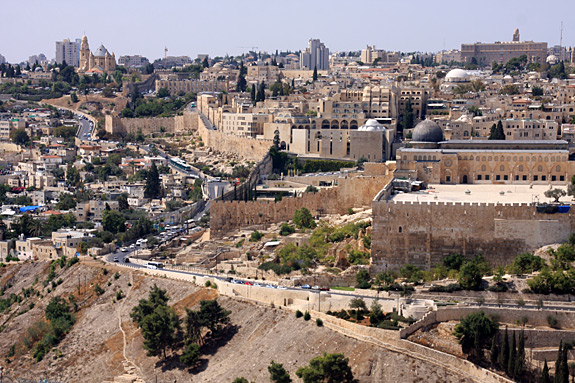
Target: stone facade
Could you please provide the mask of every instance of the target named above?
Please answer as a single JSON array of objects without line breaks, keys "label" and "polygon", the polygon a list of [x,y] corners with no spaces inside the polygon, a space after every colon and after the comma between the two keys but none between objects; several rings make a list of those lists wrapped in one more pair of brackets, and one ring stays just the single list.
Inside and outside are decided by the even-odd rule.
[{"label": "stone facade", "polygon": [[197,130],[197,121],[198,117],[197,113],[185,112],[182,116],[168,117],[131,118],[123,118],[107,115],[105,117],[105,128],[107,133],[124,135],[129,134],[136,134],[139,130],[145,135],[153,133],[165,132],[166,133],[179,133],[191,130]]},{"label": "stone facade", "polygon": [[412,264],[425,269],[429,269],[442,262],[444,256],[459,253],[469,257],[482,254],[492,265],[505,265],[510,263],[516,255],[522,252],[530,252],[544,245],[566,241],[570,233],[575,230],[575,216],[571,213],[550,215],[536,212],[536,206],[525,204],[433,203],[400,203],[384,201],[373,201],[372,271],[376,272],[388,268],[396,270],[406,264]]},{"label": "stone facade", "polygon": [[260,225],[266,225],[291,220],[296,210],[307,207],[314,216],[325,214],[345,214],[349,208],[369,207],[373,198],[390,180],[392,175],[377,177],[366,177],[344,178],[338,180],[339,186],[335,188],[321,190],[316,193],[306,193],[302,196],[297,198],[286,198],[278,202],[270,201],[213,201],[211,205],[211,217],[210,226],[212,235],[222,235],[231,230],[247,226]]}]

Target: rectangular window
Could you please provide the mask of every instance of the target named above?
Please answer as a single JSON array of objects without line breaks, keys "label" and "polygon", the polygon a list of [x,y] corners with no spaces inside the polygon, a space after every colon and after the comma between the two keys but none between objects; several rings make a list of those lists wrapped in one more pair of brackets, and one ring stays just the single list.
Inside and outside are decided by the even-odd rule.
[{"label": "rectangular window", "polygon": [[546,181],[546,177],[544,174],[541,178],[542,181]]},{"label": "rectangular window", "polygon": [[446,176],[446,182],[450,182],[450,178],[452,178],[450,176]]},{"label": "rectangular window", "polygon": [[501,176],[500,175],[496,175],[496,180],[500,180],[501,178]]},{"label": "rectangular window", "polygon": [[508,179],[508,175],[504,175],[504,180],[507,181]]},{"label": "rectangular window", "polygon": [[490,175],[485,175],[485,180],[490,180]]},{"label": "rectangular window", "polygon": [[538,177],[536,174],[534,177],[533,175],[533,180],[536,181],[538,181]]},{"label": "rectangular window", "polygon": [[552,181],[556,181],[556,177],[554,174],[551,178]]},{"label": "rectangular window", "polygon": [[527,181],[527,176],[525,175],[523,175],[522,179],[523,181]]},{"label": "rectangular window", "polygon": [[482,180],[482,175],[478,175],[477,178],[477,180]]},{"label": "rectangular window", "polygon": [[560,181],[565,181],[565,176],[560,176]]}]

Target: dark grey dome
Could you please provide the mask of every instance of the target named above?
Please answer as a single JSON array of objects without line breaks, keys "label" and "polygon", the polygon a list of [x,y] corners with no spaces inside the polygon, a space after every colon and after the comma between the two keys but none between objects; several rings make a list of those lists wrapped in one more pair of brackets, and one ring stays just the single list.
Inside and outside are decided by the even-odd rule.
[{"label": "dark grey dome", "polygon": [[413,131],[412,137],[412,141],[425,142],[438,142],[443,141],[443,132],[441,128],[434,122],[430,120],[424,120],[417,124]]}]

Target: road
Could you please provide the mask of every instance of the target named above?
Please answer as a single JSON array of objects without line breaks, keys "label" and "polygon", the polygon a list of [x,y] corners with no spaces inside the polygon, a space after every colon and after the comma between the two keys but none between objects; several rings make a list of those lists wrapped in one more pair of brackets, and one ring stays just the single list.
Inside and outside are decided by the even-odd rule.
[{"label": "road", "polygon": [[82,140],[91,140],[91,138],[92,122],[86,119],[81,118],[77,120],[80,122],[80,127],[78,131],[77,137]]}]

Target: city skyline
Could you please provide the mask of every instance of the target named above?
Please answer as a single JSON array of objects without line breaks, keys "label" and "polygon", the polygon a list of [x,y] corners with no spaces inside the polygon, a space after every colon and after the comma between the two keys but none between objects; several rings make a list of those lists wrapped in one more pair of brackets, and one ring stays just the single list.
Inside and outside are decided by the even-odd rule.
[{"label": "city skyline", "polygon": [[[147,0],[136,3],[132,1],[120,3],[103,0],[98,7],[66,0],[58,1],[58,6],[35,0],[25,10],[25,18],[7,18],[4,22],[5,30],[18,31],[14,38],[4,40],[0,46],[0,53],[11,63],[25,62],[28,56],[43,53],[51,60],[55,55],[55,42],[69,38],[74,41],[85,33],[90,38],[92,50],[103,44],[118,56],[139,54],[153,60],[164,56],[164,47],[168,47],[168,56],[195,56],[205,52],[212,56],[236,55],[249,51],[253,47],[267,52],[305,49],[310,38],[318,38],[333,52],[359,50],[370,44],[389,51],[413,51],[432,52],[444,49],[459,49],[462,43],[510,41],[514,28],[519,28],[522,40],[548,42],[549,47],[560,44],[561,20],[542,18],[540,13],[532,11],[536,5],[535,1],[483,2],[483,6],[473,8],[454,1],[446,1],[434,7],[435,15],[424,8],[425,3],[418,1],[421,9],[413,13],[414,3],[385,3],[374,1],[363,1],[353,8],[341,6],[342,2],[317,1],[312,3],[296,0],[281,8],[261,0],[255,0],[241,6],[228,0],[217,3],[190,4],[182,1],[171,1],[158,9],[158,3]],[[568,19],[563,20],[563,46],[572,46],[575,42],[575,29]],[[6,3],[3,8],[6,14],[16,14],[24,12],[18,3]],[[575,4],[565,2],[561,5],[563,15],[575,11]]]}]

